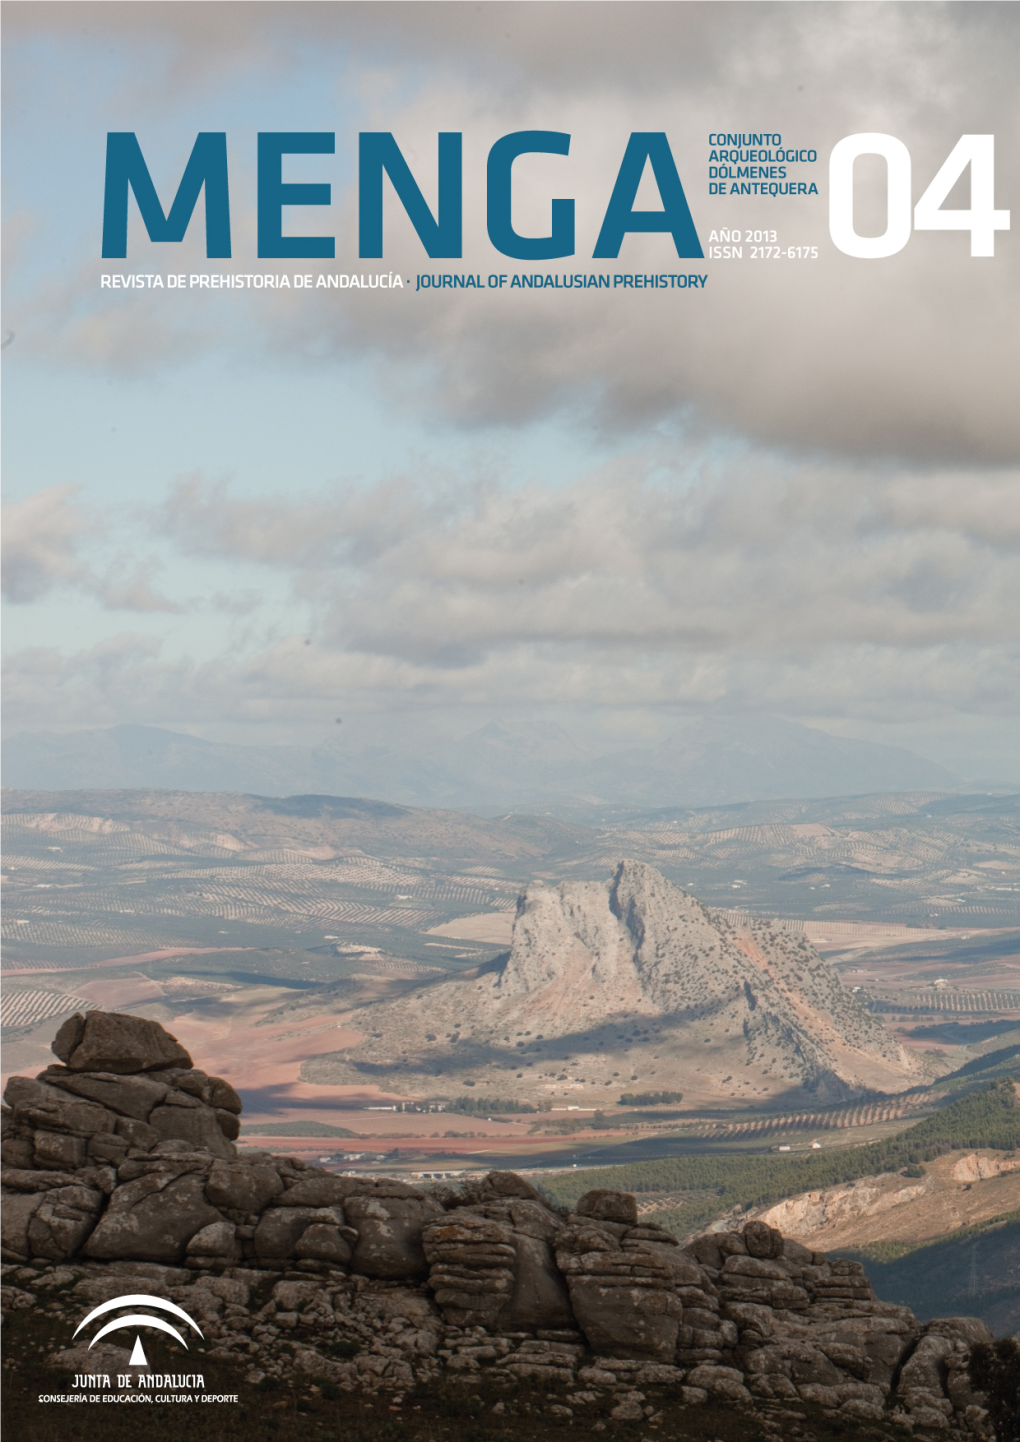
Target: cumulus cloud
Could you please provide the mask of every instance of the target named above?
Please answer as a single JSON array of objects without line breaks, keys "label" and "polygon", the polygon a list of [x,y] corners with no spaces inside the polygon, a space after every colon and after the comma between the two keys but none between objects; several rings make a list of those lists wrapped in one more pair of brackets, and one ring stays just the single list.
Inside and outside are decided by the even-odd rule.
[{"label": "cumulus cloud", "polygon": [[108,610],[155,611],[177,612],[181,607],[153,591],[149,574],[154,562],[143,563],[123,555],[98,571],[81,553],[102,529],[100,518],[86,511],[75,501],[81,489],[71,484],[50,487],[4,508],[2,550],[3,596],[17,605],[38,601],[56,589],[69,588],[93,596]]},{"label": "cumulus cloud", "polygon": [[[169,57],[227,56],[253,83],[272,84],[271,66],[317,64],[353,95],[367,65],[383,66],[388,84],[364,87],[358,120],[337,136],[340,151],[350,151],[357,128],[393,130],[427,195],[434,194],[437,131],[460,128],[465,136],[465,253],[463,262],[430,263],[392,195],[386,211],[386,265],[402,272],[515,270],[486,241],[484,179],[487,147],[510,129],[553,128],[572,134],[570,157],[518,163],[514,210],[522,229],[542,233],[553,194],[577,199],[577,256],[544,266],[558,273],[599,269],[590,257],[627,136],[638,128],[668,131],[703,241],[718,227],[775,226],[781,247],[817,245],[818,259],[753,261],[679,262],[666,237],[631,236],[612,271],[707,273],[703,291],[345,294],[342,301],[290,292],[110,298],[95,287],[98,260],[71,285],[51,277],[21,308],[35,320],[26,344],[120,370],[173,363],[197,345],[325,362],[372,358],[395,405],[418,404],[461,424],[518,424],[563,410],[605,429],[639,430],[664,421],[738,433],[764,442],[856,456],[904,455],[930,464],[1010,462],[1020,454],[1020,415],[1012,397],[1020,358],[1017,330],[1002,319],[1020,308],[1020,252],[1000,233],[994,259],[971,259],[967,235],[919,231],[898,255],[876,262],[836,252],[828,236],[826,158],[838,138],[866,129],[901,137],[913,155],[915,200],[963,132],[999,132],[996,183],[1001,205],[1020,183],[1013,68],[1019,17],[1005,6],[825,5],[443,5],[160,7],[86,7],[126,51],[161,35]],[[707,195],[709,134],[719,129],[780,131],[788,144],[817,148],[818,197],[750,200]],[[312,272],[384,269],[358,261],[353,190],[334,183],[334,206],[311,223],[337,235],[337,262],[302,266]],[[882,227],[884,180],[863,168],[858,224]],[[252,215],[235,199],[235,270],[249,270],[254,256]],[[31,24],[69,34],[82,20],[57,4]],[[239,141],[231,149],[248,195],[254,158]],[[174,103],[162,97],[164,126]]]},{"label": "cumulus cloud", "polygon": [[392,657],[418,665],[459,668],[516,645],[633,650],[645,654],[849,645],[919,647],[1007,641],[1015,637],[1016,536],[1020,521],[1020,487],[1015,474],[939,475],[926,485],[917,475],[733,457],[724,461],[703,450],[671,458],[657,451],[616,463],[559,490],[478,483],[437,491],[402,480],[323,497],[246,499],[194,476],[179,485],[159,518],[164,529],[190,553],[261,563],[285,570],[316,613],[316,632],[328,648]]},{"label": "cumulus cloud", "polygon": [[93,528],[71,499],[76,493],[77,487],[66,485],[48,488],[4,509],[2,548],[3,593],[6,599],[20,604],[37,600],[55,585],[65,583],[80,584],[88,573],[76,554],[79,543]]}]

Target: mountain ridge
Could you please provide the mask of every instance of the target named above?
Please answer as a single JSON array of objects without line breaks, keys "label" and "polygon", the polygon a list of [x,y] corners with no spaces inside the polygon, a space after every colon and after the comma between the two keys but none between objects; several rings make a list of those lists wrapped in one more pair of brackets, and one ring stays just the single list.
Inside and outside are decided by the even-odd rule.
[{"label": "mountain ridge", "polygon": [[548,807],[583,804],[715,805],[796,795],[813,797],[958,787],[956,775],[906,749],[841,738],[781,718],[710,717],[689,726],[657,745],[601,750],[551,723],[491,721],[462,738],[394,745],[375,740],[362,745],[333,738],[316,747],[233,745],[137,724],[69,733],[18,733],[5,742],[6,784],[27,790],[120,789],[157,786],[174,790],[243,792],[263,795],[308,794],[372,795],[396,804],[459,807]]},{"label": "mountain ridge", "polygon": [[917,1079],[918,1065],[847,990],[802,934],[786,932],[763,920],[739,926],[667,880],[647,862],[621,861],[609,882],[531,883],[519,899],[510,952],[504,966],[486,968],[350,1014],[348,1024],[364,1029],[372,1060],[357,1056],[361,1046],[307,1063],[302,1074],[310,1081],[353,1079],[367,1069],[380,1078],[391,1073],[403,1089],[433,1086],[437,1075],[484,1089],[481,1094],[560,1094],[563,1082],[589,1099],[621,1077],[611,1066],[627,1060],[641,1084],[714,1096],[769,1097],[801,1092],[816,1101],[843,1100],[873,1091],[900,1091]]}]

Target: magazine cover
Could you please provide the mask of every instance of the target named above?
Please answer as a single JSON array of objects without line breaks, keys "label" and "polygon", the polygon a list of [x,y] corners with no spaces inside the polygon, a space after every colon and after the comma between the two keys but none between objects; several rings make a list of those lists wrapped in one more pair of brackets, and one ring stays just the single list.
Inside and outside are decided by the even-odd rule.
[{"label": "magazine cover", "polygon": [[626,1439],[938,1435],[1010,1442],[1020,1404],[1020,773],[1018,697],[1020,15],[1012,3],[535,3],[15,0],[4,5],[5,880],[3,1183],[4,1412],[12,1435],[40,1440],[347,1436],[389,1442],[602,1433]]}]

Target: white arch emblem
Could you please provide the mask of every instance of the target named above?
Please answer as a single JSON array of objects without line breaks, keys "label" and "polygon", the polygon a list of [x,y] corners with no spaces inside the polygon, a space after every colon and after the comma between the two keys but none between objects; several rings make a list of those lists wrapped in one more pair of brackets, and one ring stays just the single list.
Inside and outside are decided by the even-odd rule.
[{"label": "white arch emblem", "polygon": [[[204,1337],[201,1329],[188,1313],[175,1304],[148,1294],[127,1294],[102,1303],[90,1311],[75,1330],[74,1337],[92,1321],[113,1310],[133,1306],[148,1306],[172,1313],[190,1326],[199,1336]],[[89,1344],[89,1349],[103,1337],[117,1330],[142,1326],[149,1326],[171,1335],[187,1349],[187,1342],[179,1330],[163,1318],[139,1314],[131,1314],[108,1322],[96,1333]],[[139,1338],[136,1342],[136,1352],[142,1356]]]}]

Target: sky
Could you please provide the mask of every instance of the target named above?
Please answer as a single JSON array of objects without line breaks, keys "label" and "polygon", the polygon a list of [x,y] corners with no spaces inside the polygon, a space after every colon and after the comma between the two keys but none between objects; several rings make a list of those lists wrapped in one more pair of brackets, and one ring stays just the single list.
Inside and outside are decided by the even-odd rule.
[{"label": "sky", "polygon": [[[1018,212],[1018,9],[1001,4],[175,3],[18,3],[4,5],[4,470],[5,728],[65,731],[139,721],[221,740],[314,742],[341,718],[351,737],[464,734],[494,717],[548,717],[607,746],[657,739],[702,714],[782,714],[835,733],[909,746],[971,778],[1017,777],[1020,298],[1017,225],[995,231],[993,256],[971,256],[969,231],[916,228],[897,253],[872,260],[842,253],[829,234],[829,154],[842,138],[863,132],[894,136],[908,151],[915,205],[963,134],[994,135],[994,207]],[[132,200],[127,260],[101,259],[106,132],[135,131],[165,209],[200,130],[227,132],[233,257],[206,258],[201,200],[182,243],[151,243]],[[392,131],[428,203],[436,202],[438,131],[464,134],[464,257],[430,260],[392,190],[386,189],[383,260],[357,257],[358,132]],[[669,233],[627,234],[616,259],[591,258],[628,137],[665,131],[706,258],[679,258]],[[331,184],[331,205],[287,209],[285,234],[336,236],[335,260],[257,260],[255,136],[269,130],[336,132],[336,154],[288,157],[283,179]],[[542,263],[503,257],[486,236],[486,155],[499,136],[533,128],[569,133],[570,155],[523,156],[514,166],[513,223],[522,235],[548,233],[551,199],[575,200],[576,255]],[[817,195],[710,195],[710,133],[772,132],[818,159],[790,167]],[[401,290],[102,290],[104,273],[400,274]],[[681,289],[489,290],[488,274],[698,273],[705,285]],[[865,238],[886,228],[886,164],[865,153],[855,164],[853,226]],[[712,257],[711,235],[775,231],[781,256]],[[415,290],[416,275],[480,274],[483,290]],[[951,212],[974,204],[965,171],[943,203]],[[634,209],[663,205],[646,169]]]}]

